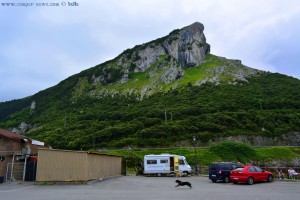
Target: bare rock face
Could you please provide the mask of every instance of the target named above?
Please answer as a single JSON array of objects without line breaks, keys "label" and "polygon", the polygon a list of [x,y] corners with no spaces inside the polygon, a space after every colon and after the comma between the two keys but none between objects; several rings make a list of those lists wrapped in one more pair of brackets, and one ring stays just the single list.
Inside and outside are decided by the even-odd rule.
[{"label": "bare rock face", "polygon": [[203,32],[204,28],[203,24],[198,22],[178,30],[172,31],[169,35],[157,40],[144,44],[132,49],[130,56],[126,58],[123,56],[118,60],[117,64],[127,68],[126,63],[132,63],[135,67],[134,72],[143,72],[146,70],[162,56],[167,54],[173,59],[177,61],[181,67],[190,67],[194,66],[199,65],[203,62],[205,55],[210,52],[210,45],[206,43],[206,39]]},{"label": "bare rock face", "polygon": [[166,74],[161,75],[161,82],[165,83],[169,83],[183,76],[182,68],[193,67],[201,64],[204,60],[205,55],[210,52],[210,45],[206,43],[206,39],[203,32],[204,28],[203,24],[196,22],[189,26],[179,29],[173,31],[168,35],[164,37],[135,47],[127,50],[117,57],[113,64],[99,68],[98,72],[91,77],[94,85],[104,85],[116,82],[125,83],[129,81],[129,76],[131,73],[144,72],[151,67],[163,57],[167,56],[172,63],[165,65],[170,67],[170,70],[165,70]]},{"label": "bare rock face", "polygon": [[167,84],[172,82],[181,77],[185,74],[184,73],[180,68],[176,67],[172,67],[170,68],[165,72],[163,76],[160,77],[160,82]]},{"label": "bare rock face", "polygon": [[183,67],[189,67],[199,65],[203,62],[205,55],[210,52],[210,45],[206,43],[206,39],[203,32],[204,28],[203,24],[197,22],[189,26],[185,27],[171,35],[163,42],[163,46],[168,54],[175,58],[179,64]]},{"label": "bare rock face", "polygon": [[160,46],[149,46],[142,50],[138,53],[140,59],[138,60],[134,63],[136,66],[135,72],[145,71],[147,69],[157,60],[160,56],[165,54],[165,51],[162,46],[158,45]]}]

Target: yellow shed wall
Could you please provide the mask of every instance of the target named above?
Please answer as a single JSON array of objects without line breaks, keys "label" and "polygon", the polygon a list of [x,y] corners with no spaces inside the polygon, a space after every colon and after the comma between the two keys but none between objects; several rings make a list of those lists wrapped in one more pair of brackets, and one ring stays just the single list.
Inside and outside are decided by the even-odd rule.
[{"label": "yellow shed wall", "polygon": [[87,170],[87,152],[60,151],[54,150],[47,150],[43,149],[38,151],[38,161],[37,170],[36,181],[74,181],[87,180],[86,172]]},{"label": "yellow shed wall", "polygon": [[46,149],[39,149],[38,154],[36,181],[86,181],[101,178],[105,178],[117,176],[121,176],[122,164],[122,157],[105,155],[98,154],[85,152],[73,151],[58,150]]},{"label": "yellow shed wall", "polygon": [[122,159],[123,158],[119,157],[104,155],[92,154],[88,154],[88,179],[106,178],[107,177],[119,176],[121,175],[122,163]]}]

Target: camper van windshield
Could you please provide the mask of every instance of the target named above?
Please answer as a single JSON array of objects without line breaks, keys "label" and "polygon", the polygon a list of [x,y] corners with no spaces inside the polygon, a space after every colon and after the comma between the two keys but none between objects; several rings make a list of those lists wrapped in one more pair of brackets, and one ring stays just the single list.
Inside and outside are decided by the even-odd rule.
[{"label": "camper van windshield", "polygon": [[180,165],[185,165],[185,164],[184,160],[180,159],[179,162]]}]

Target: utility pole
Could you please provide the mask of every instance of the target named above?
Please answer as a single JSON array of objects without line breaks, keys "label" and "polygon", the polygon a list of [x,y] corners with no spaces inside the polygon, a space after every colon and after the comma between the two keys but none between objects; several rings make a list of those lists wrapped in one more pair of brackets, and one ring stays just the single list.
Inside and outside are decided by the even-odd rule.
[{"label": "utility pole", "polygon": [[64,122],[64,127],[66,127],[67,121],[67,117],[65,115]]},{"label": "utility pole", "polygon": [[262,110],[262,102],[260,100],[260,110]]},{"label": "utility pole", "polygon": [[198,167],[197,163],[196,150],[196,138],[197,137],[193,136],[194,148],[195,163],[195,175],[198,175]]},{"label": "utility pole", "polygon": [[165,123],[167,123],[167,111],[165,109]]}]

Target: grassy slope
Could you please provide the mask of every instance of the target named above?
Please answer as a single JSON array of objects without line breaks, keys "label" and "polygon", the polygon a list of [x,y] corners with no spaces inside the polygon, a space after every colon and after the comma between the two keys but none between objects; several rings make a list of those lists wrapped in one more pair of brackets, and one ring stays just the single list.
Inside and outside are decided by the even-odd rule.
[{"label": "grassy slope", "polygon": [[[196,148],[196,158],[199,163],[204,166],[208,166],[211,162],[222,161],[237,161],[245,163],[252,161],[259,162],[282,161],[291,162],[293,159],[300,158],[300,147],[283,147],[279,146],[277,147],[272,147],[254,148],[256,155],[254,156],[243,158],[246,160],[241,160],[233,155],[233,159],[229,160],[223,159],[219,156],[212,153],[209,148]],[[134,155],[142,159],[144,155],[151,154],[155,154],[168,153],[182,155],[186,157],[189,164],[194,165],[195,163],[195,156],[194,147],[188,148],[182,148],[178,149],[178,148],[155,149],[133,150],[105,150],[100,152],[104,153],[124,156],[125,158]]]},{"label": "grassy slope", "polygon": [[[204,62],[199,66],[191,68],[183,69],[185,75],[181,78],[169,84],[161,84],[157,82],[153,82],[153,80],[164,73],[164,70],[157,70],[156,75],[150,78],[148,74],[151,71],[157,68],[158,66],[163,65],[165,66],[168,65],[168,54],[162,56],[145,71],[143,72],[134,73],[131,77],[129,81],[123,84],[105,85],[99,85],[95,87],[98,89],[104,89],[117,91],[126,95],[126,91],[131,90],[135,90],[140,93],[142,89],[148,86],[154,86],[160,89],[156,92],[167,92],[176,85],[180,87],[184,87],[189,83],[194,84],[198,81],[202,80],[211,75],[207,70],[219,66],[223,64],[218,58],[218,57],[211,54],[207,55]],[[84,80],[81,81],[85,82]]]}]

